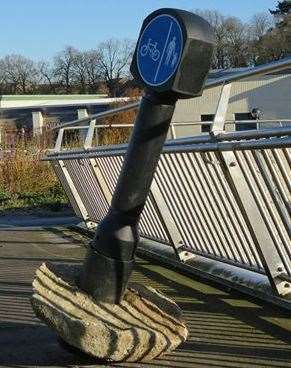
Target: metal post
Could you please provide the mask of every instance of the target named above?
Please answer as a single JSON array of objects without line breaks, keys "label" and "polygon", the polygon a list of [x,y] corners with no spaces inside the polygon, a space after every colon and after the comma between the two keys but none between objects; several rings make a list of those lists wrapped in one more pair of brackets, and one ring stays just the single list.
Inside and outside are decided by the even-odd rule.
[{"label": "metal post", "polygon": [[224,131],[226,117],[231,89],[231,83],[228,84],[224,84],[222,87],[220,97],[214,119],[211,129],[211,134],[216,135]]},{"label": "metal post", "polygon": [[84,144],[84,148],[87,149],[92,147],[92,143],[94,135],[95,128],[96,122],[96,120],[91,120],[87,130],[87,135],[86,133]]},{"label": "metal post", "polygon": [[[222,151],[220,154],[221,159],[224,163],[227,176],[233,189],[233,192],[247,224],[253,240],[261,259],[273,290],[275,294],[282,296],[291,293],[291,288],[289,283],[282,280],[279,275],[286,273],[279,254],[272,241],[272,239],[265,224],[250,187],[247,181],[243,171],[238,162],[234,151]],[[211,131],[214,137],[224,131],[226,117],[231,89],[231,84],[225,84],[222,88],[220,97]]]},{"label": "metal post", "polygon": [[279,277],[287,272],[286,271],[277,250],[274,245],[271,237],[257,205],[253,194],[244,174],[243,170],[238,161],[233,151],[220,152],[221,157],[225,165],[225,170],[230,183],[233,189],[233,192],[243,215],[263,265],[273,290],[276,295],[283,296],[291,293],[291,285]]},{"label": "metal post", "polygon": [[43,116],[41,111],[33,111],[32,114],[33,132],[33,136],[36,136],[42,134],[43,130]]},{"label": "metal post", "polygon": [[[88,112],[86,108],[79,108],[78,110],[77,108],[77,113],[78,119],[82,119],[88,117]],[[84,130],[80,130],[79,133],[79,138],[84,140],[85,141],[86,134]]]},{"label": "metal post", "polygon": [[58,134],[55,145],[54,150],[56,152],[62,151],[61,150],[62,143],[64,132],[64,128],[61,128],[58,133]]},{"label": "metal post", "polygon": [[176,139],[177,138],[176,134],[175,127],[173,124],[173,122],[170,126],[171,136],[172,139]]}]

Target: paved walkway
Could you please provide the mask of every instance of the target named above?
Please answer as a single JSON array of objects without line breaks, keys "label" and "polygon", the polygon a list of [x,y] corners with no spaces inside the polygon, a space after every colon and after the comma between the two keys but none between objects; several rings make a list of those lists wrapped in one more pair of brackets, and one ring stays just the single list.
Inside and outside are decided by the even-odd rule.
[{"label": "paved walkway", "polygon": [[[229,293],[225,290],[201,282],[197,279],[190,278],[145,260],[138,260],[132,277],[135,281],[142,282],[157,288],[174,299],[183,308],[190,332],[190,339],[172,354],[147,364],[108,364],[109,367],[210,367],[251,367],[255,368],[272,367],[291,367],[291,327],[290,314],[272,306],[260,304],[235,293]],[[30,306],[31,284],[35,270],[44,259],[61,262],[79,262],[84,254],[83,243],[88,242],[86,238],[63,227],[51,224],[47,227],[35,226],[31,227],[27,225],[36,225],[27,220],[24,226],[0,226],[0,367],[84,367],[105,366],[89,358],[68,352],[59,345],[55,333],[35,317]]]}]

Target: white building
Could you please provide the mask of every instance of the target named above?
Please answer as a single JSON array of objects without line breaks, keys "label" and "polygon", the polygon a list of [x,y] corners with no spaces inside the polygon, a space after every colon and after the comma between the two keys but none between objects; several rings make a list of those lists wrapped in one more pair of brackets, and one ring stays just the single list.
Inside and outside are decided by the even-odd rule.
[{"label": "white building", "polygon": [[[236,130],[251,129],[255,129],[264,126],[276,125],[280,124],[284,125],[288,123],[280,120],[291,120],[291,69],[280,73],[254,77],[241,81],[233,82],[232,85],[227,115],[226,119],[231,122],[226,125],[226,130]],[[218,86],[204,91],[203,96],[196,98],[178,101],[172,122],[182,124],[176,127],[176,132],[178,137],[191,135],[201,133],[201,125],[189,126],[182,126],[183,123],[192,123],[212,120],[216,110],[222,87]],[[249,124],[237,123],[235,127],[233,121],[248,120],[252,119],[251,112],[255,108],[260,109],[263,114],[261,119],[262,123],[256,124]],[[209,79],[232,75],[249,68],[240,68],[224,71],[211,71]],[[275,120],[273,123],[263,124],[263,120]],[[202,131],[206,132],[209,127],[203,126]]]}]

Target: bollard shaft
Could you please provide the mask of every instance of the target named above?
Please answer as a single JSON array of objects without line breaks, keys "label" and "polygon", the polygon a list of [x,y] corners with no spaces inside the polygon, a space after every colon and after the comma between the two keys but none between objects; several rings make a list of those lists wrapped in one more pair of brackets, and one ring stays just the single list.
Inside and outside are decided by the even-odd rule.
[{"label": "bollard shaft", "polygon": [[119,303],[125,291],[134,263],[134,256],[138,241],[138,222],[147,198],[155,171],[167,134],[174,110],[176,99],[166,101],[157,94],[148,94],[143,97],[125,158],[109,211],[105,218],[100,223],[86,256],[79,282],[79,286],[97,300],[112,303]]}]

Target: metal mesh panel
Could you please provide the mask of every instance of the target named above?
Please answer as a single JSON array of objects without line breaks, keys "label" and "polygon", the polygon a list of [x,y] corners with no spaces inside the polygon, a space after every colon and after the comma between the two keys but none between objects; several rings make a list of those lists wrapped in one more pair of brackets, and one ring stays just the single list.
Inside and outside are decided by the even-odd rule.
[{"label": "metal mesh panel", "polygon": [[214,153],[190,153],[165,154],[161,157],[156,174],[157,182],[162,192],[186,246],[198,253],[257,268],[262,268],[260,260],[238,205],[233,195],[219,161]]},{"label": "metal mesh panel", "polygon": [[[253,239],[255,239],[249,216],[246,212],[242,199],[243,193],[236,190],[234,181],[242,179],[250,192],[248,198],[252,198],[270,236],[271,246],[278,254],[287,272],[286,276],[291,277],[291,218],[291,156],[290,143],[283,134],[281,138],[264,137],[255,141],[246,137],[240,142],[219,142],[219,150],[232,152],[241,173],[240,179],[230,177],[229,167],[224,155],[215,148],[215,144],[209,143],[207,147],[203,144],[177,145],[169,148],[161,156],[155,176],[156,194],[152,189],[141,217],[140,226],[141,235],[169,244],[167,218],[161,219],[157,204],[165,204],[174,222],[175,227],[186,248],[195,253],[262,272],[263,266]],[[113,195],[123,160],[123,153],[115,152],[105,152],[101,149],[86,159],[86,152],[79,158],[67,158],[64,162],[74,184],[91,219],[100,221],[108,209],[108,205],[89,159],[96,162],[109,191]],[[63,173],[62,169],[57,164],[54,168],[78,216],[82,217],[81,212]]]},{"label": "metal mesh panel", "polygon": [[55,161],[53,161],[52,164],[53,169],[56,175],[60,181],[67,196],[72,206],[77,217],[83,219],[83,216],[80,210],[76,200],[69,186],[65,176],[61,167],[59,163]]},{"label": "metal mesh panel", "polygon": [[290,277],[291,274],[291,244],[290,240],[291,234],[291,225],[290,214],[291,196],[290,185],[291,171],[283,151],[278,149],[272,150],[251,150],[236,152],[236,156],[251,190],[262,217],[266,225],[271,236],[272,240]]},{"label": "metal mesh panel", "polygon": [[104,196],[99,184],[94,175],[93,169],[90,163],[89,159],[82,159],[78,160],[66,160],[66,167],[76,188],[87,211],[89,219],[93,221],[99,222],[106,214],[109,206]]},{"label": "metal mesh panel", "polygon": [[[148,237],[154,239],[158,241],[169,242],[169,240],[161,221],[158,213],[156,209],[152,195],[150,195],[147,200],[145,207],[143,211],[139,225],[140,233],[143,236]],[[114,156],[110,157],[97,157],[98,164],[102,169],[107,184],[112,194],[117,183],[119,173],[121,169],[123,161],[123,156]]]}]

